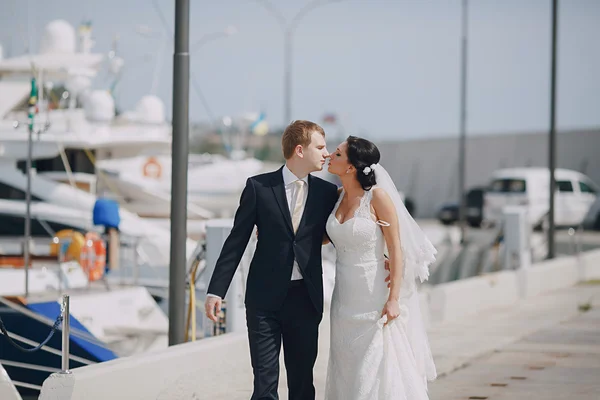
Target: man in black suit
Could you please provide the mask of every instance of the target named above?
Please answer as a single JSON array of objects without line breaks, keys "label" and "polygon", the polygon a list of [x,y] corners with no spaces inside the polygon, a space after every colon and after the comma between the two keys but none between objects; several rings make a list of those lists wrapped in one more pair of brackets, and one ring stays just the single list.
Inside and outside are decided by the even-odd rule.
[{"label": "man in black suit", "polygon": [[292,122],[285,130],[281,141],[286,164],[276,171],[249,178],[243,191],[230,235],[225,241],[208,288],[208,295],[205,303],[207,317],[216,322],[221,305],[255,226],[258,230],[258,242],[248,273],[245,301],[248,332],[254,379],[254,390],[251,400],[266,399],[278,399],[279,357],[282,342],[287,373],[290,400],[314,400],[313,369],[317,355],[318,339],[318,328],[323,312],[323,288],[321,251],[327,219],[337,200],[337,186],[309,174],[322,169],[328,156],[324,130],[316,123],[301,120]]}]

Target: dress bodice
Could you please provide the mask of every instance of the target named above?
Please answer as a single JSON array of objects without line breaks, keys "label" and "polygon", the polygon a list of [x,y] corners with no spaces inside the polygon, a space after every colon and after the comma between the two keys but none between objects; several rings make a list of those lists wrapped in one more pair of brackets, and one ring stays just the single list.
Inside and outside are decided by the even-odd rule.
[{"label": "dress bodice", "polygon": [[372,190],[365,191],[353,216],[342,223],[337,220],[336,215],[337,210],[344,196],[343,189],[333,210],[328,219],[326,227],[328,235],[336,249],[338,260],[346,262],[358,263],[383,261],[385,243],[382,231],[380,227],[374,220],[371,214],[370,206],[373,194]]}]

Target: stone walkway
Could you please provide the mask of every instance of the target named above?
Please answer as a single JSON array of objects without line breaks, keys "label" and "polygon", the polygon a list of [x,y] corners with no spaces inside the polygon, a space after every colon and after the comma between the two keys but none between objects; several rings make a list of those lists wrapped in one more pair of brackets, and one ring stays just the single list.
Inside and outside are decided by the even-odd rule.
[{"label": "stone walkway", "polygon": [[[600,281],[595,284],[582,284],[519,301],[509,306],[492,309],[450,323],[434,324],[428,331],[439,376],[430,386],[430,400],[509,400],[523,400],[600,399]],[[122,392],[128,400],[155,398],[159,400],[206,398],[213,400],[248,400],[252,392],[252,376],[246,334],[236,333],[196,343],[176,346],[166,352],[157,352],[137,359],[133,357],[74,370],[72,375],[58,375],[55,380],[48,381],[45,399],[90,398],[99,399],[114,398],[115,388],[128,387],[143,384],[145,376],[156,368],[165,370],[165,381],[156,385],[157,396],[153,390]],[[316,399],[323,400],[329,345],[329,316],[325,313],[320,333],[320,348],[315,371]],[[284,365],[281,361],[280,399],[288,399]],[[100,375],[112,383],[105,390],[97,385]],[[172,374],[172,368],[186,368],[184,374]],[[94,390],[94,395],[90,397],[84,393]],[[179,364],[173,364],[168,360],[178,360]]]},{"label": "stone walkway", "polygon": [[504,346],[490,355],[473,360],[465,367],[439,379],[431,385],[430,393],[431,399],[450,400],[456,399],[531,400],[550,400],[571,399],[594,400],[600,399],[600,309],[594,309],[552,326],[537,331],[513,343]]},{"label": "stone walkway", "polygon": [[[429,337],[439,377],[429,385],[431,400],[476,399],[521,400],[600,399],[600,284],[581,284],[576,286],[547,293],[520,301],[510,307],[501,307],[449,323],[433,325],[429,330]],[[246,339],[236,334],[239,340],[233,340],[213,363],[215,370],[228,371],[228,374],[195,376],[195,380],[201,379],[207,395],[214,400],[248,400],[252,392],[252,376]],[[329,315],[325,313],[320,332],[319,354],[315,368],[315,384],[317,391],[317,400],[323,400],[329,344]],[[282,400],[288,399],[284,364],[282,356],[279,395]],[[589,303],[593,306],[589,312],[580,312],[579,305]]]},{"label": "stone walkway", "polygon": [[[573,287],[546,293],[536,297],[523,300],[510,307],[502,307],[450,323],[433,325],[429,331],[429,338],[440,378],[430,384],[431,400],[474,399],[550,400],[566,399],[565,393],[580,395],[577,398],[600,400],[600,285],[581,284]],[[318,399],[323,399],[326,371],[329,332],[327,323],[322,323],[321,346],[315,373]],[[284,380],[280,386],[280,398],[288,399]],[[589,303],[593,308],[588,312],[582,313],[578,306]]]}]

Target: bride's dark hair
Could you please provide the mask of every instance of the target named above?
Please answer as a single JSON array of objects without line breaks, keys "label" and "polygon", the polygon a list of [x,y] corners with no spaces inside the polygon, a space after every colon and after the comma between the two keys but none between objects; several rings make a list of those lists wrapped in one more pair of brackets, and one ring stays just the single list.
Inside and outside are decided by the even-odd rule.
[{"label": "bride's dark hair", "polygon": [[376,179],[374,171],[370,171],[366,174],[363,172],[366,167],[379,163],[380,157],[380,153],[376,145],[370,141],[365,139],[353,136],[349,136],[346,140],[347,144],[347,156],[349,161],[357,170],[357,178],[359,182],[364,190],[370,190],[376,183]]}]

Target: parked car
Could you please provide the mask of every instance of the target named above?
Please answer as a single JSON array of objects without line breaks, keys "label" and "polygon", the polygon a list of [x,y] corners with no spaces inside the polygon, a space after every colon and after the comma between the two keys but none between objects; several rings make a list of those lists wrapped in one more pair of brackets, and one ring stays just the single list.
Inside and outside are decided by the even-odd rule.
[{"label": "parked car", "polygon": [[584,229],[587,229],[600,231],[600,197],[597,197],[595,202],[591,205],[582,224]]},{"label": "parked car", "polygon": [[450,225],[459,220],[459,207],[457,203],[443,203],[438,212],[438,218],[441,223],[445,225]]},{"label": "parked car", "polygon": [[[466,195],[466,222],[472,227],[480,227],[483,221],[483,215],[484,195],[487,189],[483,187],[474,187],[468,191]],[[449,225],[459,220],[459,204],[454,202],[443,203],[438,212],[438,218],[440,222],[446,225]]]},{"label": "parked car", "polygon": [[[484,219],[492,223],[497,223],[501,221],[504,206],[513,205],[519,205],[527,208],[529,221],[532,227],[539,227],[546,223],[549,211],[549,168],[513,168],[498,170],[492,176],[489,191],[485,193],[484,210]],[[596,201],[597,193],[596,185],[587,176],[576,171],[564,169],[555,169],[555,177],[557,190],[555,197],[555,225],[560,226],[575,226],[582,223],[592,204]]]},{"label": "parked car", "polygon": [[466,220],[468,224],[472,227],[480,227],[484,220],[483,208],[484,206],[485,194],[488,188],[482,187],[474,187],[467,193],[466,200]]}]

